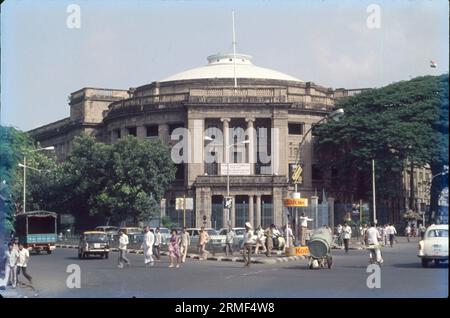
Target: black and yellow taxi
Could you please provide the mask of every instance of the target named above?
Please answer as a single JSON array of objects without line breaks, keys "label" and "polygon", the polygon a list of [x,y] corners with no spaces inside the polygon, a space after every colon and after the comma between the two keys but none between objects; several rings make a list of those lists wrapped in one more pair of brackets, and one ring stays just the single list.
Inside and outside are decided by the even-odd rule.
[{"label": "black and yellow taxi", "polygon": [[80,239],[78,249],[78,258],[87,258],[91,255],[97,255],[106,259],[108,258],[109,254],[109,242],[108,237],[106,233],[101,231],[87,231],[80,235]]}]

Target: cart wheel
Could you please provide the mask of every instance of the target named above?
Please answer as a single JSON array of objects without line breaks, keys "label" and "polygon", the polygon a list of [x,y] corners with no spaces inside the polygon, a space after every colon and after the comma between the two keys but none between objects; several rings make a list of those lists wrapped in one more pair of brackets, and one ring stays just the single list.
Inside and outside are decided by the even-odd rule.
[{"label": "cart wheel", "polygon": [[327,264],[329,269],[331,269],[332,265],[332,256],[327,256]]}]

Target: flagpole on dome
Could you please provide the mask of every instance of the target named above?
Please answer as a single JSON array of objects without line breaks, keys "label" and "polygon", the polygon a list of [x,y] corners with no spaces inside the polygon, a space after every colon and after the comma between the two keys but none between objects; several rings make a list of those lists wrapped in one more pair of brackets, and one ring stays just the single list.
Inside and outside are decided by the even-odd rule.
[{"label": "flagpole on dome", "polygon": [[235,27],[235,23],[234,10],[232,10],[232,37],[233,55],[233,63],[234,81],[234,87],[237,88],[236,68],[236,42]]}]

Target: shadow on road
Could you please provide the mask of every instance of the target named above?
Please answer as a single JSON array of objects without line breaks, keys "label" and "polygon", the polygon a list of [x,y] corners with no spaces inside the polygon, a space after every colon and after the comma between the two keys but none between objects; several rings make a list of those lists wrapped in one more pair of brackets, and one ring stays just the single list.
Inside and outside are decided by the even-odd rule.
[{"label": "shadow on road", "polygon": [[[422,268],[422,266],[420,262],[415,263],[397,264],[392,264],[393,267],[400,268]],[[428,268],[424,268],[425,271],[425,269],[442,268],[448,268],[448,262],[444,263],[440,263],[437,265],[433,263],[428,264]]]}]

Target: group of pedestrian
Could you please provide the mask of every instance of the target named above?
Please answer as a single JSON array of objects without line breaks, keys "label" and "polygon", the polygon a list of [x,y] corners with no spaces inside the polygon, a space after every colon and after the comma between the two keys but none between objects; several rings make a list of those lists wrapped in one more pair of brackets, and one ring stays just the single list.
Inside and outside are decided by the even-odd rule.
[{"label": "group of pedestrian", "polygon": [[18,278],[21,273],[28,280],[31,285],[32,283],[32,278],[27,272],[27,267],[30,256],[28,249],[21,244],[17,242],[10,242],[3,256],[3,260],[5,264],[5,275],[3,279],[0,279],[0,289],[6,289],[7,286],[11,284],[12,288],[16,288],[18,282]]},{"label": "group of pedestrian", "polygon": [[405,228],[405,236],[407,237],[407,241],[410,242],[410,238],[412,237],[416,237],[417,236],[417,232],[419,232],[421,238],[423,241],[426,230],[426,227],[422,224],[419,225],[417,229],[415,225],[415,224],[410,225],[409,222]]},{"label": "group of pedestrian", "polygon": [[[182,233],[178,234],[177,229],[172,229],[170,238],[168,242],[169,262],[169,268],[175,267],[179,268],[181,263],[184,263],[190,243],[190,238],[186,227],[184,227]],[[144,259],[144,264],[147,266],[154,266],[155,262],[153,255],[155,255],[157,262],[160,262],[160,256],[162,241],[162,236],[158,226],[155,231],[148,226],[144,227],[144,235],[141,247],[143,251]],[[119,233],[119,246],[118,267],[123,269],[124,265],[130,266],[130,260],[126,257],[129,240],[128,236],[124,231],[120,230]]]}]

